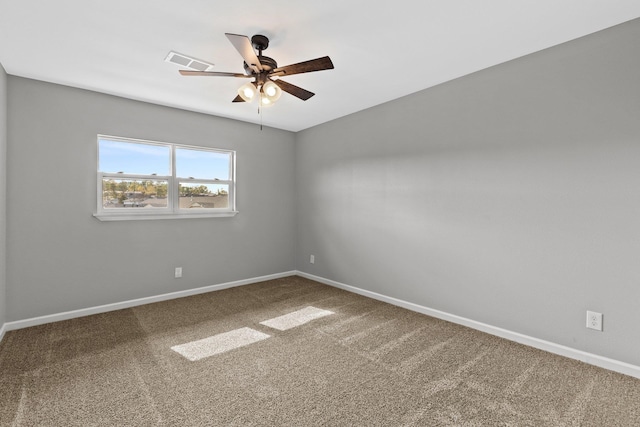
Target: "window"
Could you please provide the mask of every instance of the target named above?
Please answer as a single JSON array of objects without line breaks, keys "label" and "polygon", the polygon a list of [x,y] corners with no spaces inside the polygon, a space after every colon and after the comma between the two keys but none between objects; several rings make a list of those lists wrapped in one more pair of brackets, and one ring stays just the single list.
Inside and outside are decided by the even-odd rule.
[{"label": "window", "polygon": [[102,220],[120,220],[232,216],[236,214],[235,207],[235,151],[129,139],[98,135],[97,212],[93,215]]}]

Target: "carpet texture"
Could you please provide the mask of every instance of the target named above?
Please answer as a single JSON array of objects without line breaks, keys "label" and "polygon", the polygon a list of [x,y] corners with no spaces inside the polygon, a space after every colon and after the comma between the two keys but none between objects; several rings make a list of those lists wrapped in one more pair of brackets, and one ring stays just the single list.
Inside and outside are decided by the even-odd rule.
[{"label": "carpet texture", "polygon": [[[210,293],[8,332],[0,345],[0,425],[5,426],[387,426],[640,426],[640,380],[544,352],[295,276]],[[171,348],[194,342],[209,344],[225,339],[225,350],[192,362]],[[308,314],[304,322],[291,323],[291,313],[299,311]],[[282,330],[268,326],[270,319],[294,325]],[[227,341],[248,335],[243,345],[236,348]]]}]

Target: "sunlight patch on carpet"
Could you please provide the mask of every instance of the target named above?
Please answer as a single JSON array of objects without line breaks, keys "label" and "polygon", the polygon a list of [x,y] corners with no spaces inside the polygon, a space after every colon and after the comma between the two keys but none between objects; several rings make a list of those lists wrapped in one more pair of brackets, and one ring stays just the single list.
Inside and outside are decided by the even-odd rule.
[{"label": "sunlight patch on carpet", "polygon": [[316,319],[330,315],[335,313],[330,311],[317,308],[315,307],[309,306],[300,310],[261,322],[262,325],[275,329],[283,331],[302,325]]},{"label": "sunlight patch on carpet", "polygon": [[171,347],[172,350],[180,354],[191,361],[195,361],[245,346],[268,338],[271,336],[247,327],[242,328],[223,333],[199,340]]}]

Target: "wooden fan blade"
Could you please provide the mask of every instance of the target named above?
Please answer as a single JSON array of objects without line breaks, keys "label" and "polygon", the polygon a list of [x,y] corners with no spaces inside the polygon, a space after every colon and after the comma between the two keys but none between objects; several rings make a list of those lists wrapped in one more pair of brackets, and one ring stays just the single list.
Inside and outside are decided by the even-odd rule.
[{"label": "wooden fan blade", "polygon": [[253,68],[254,67],[260,71],[264,70],[257,56],[256,55],[251,42],[247,36],[227,33],[225,34],[229,40],[240,54],[246,63]]},{"label": "wooden fan blade", "polygon": [[315,59],[299,63],[276,68],[272,71],[271,75],[285,76],[304,73],[325,70],[335,68],[331,60],[328,56],[324,57]]},{"label": "wooden fan blade", "polygon": [[249,78],[253,77],[242,73],[222,72],[213,72],[199,71],[183,70],[179,70],[179,74],[186,76],[209,76],[232,77]]},{"label": "wooden fan blade", "polygon": [[240,102],[245,102],[244,99],[241,98],[240,95],[237,95],[232,101],[233,103]]},{"label": "wooden fan blade", "polygon": [[272,81],[277,85],[284,91],[296,97],[305,101],[315,95],[315,94],[311,92],[280,79]]}]

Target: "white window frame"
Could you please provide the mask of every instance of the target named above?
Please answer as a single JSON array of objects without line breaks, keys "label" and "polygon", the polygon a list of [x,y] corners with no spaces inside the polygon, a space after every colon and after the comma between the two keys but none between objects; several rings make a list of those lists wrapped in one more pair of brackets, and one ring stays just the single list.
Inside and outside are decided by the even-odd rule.
[{"label": "white window frame", "polygon": [[[179,144],[146,140],[120,137],[98,134],[96,139],[97,149],[97,208],[93,216],[102,221],[141,220],[228,217],[235,216],[238,212],[236,208],[236,151],[230,150]],[[100,160],[100,152],[99,143],[100,139],[106,139],[114,141],[169,147],[170,151],[170,167],[171,175],[165,176],[103,172],[99,170]],[[167,181],[167,208],[140,209],[134,208],[130,209],[122,208],[113,209],[103,208],[103,185],[104,179],[127,180]],[[182,177],[176,176],[176,149],[183,149],[228,154],[230,159],[229,169],[230,180],[218,180]],[[228,185],[228,208],[197,208],[181,209],[179,205],[179,187],[181,183],[216,184]]]}]

